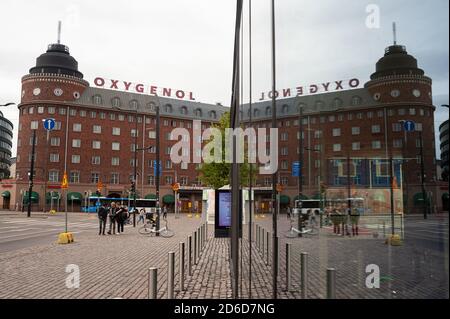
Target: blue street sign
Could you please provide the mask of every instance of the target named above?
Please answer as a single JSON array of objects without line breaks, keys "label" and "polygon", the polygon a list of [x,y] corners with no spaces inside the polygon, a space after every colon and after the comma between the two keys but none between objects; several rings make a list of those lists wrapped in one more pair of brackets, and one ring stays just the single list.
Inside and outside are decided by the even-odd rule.
[{"label": "blue street sign", "polygon": [[50,131],[54,129],[55,127],[55,120],[50,118],[49,119],[45,119],[43,120],[44,124],[44,127],[45,129]]},{"label": "blue street sign", "polygon": [[415,122],[413,121],[407,120],[409,121],[404,121],[404,130],[407,132],[411,132],[415,131]]},{"label": "blue street sign", "polygon": [[301,169],[301,163],[298,161],[296,161],[292,163],[292,176],[297,177],[301,176],[300,167]]},{"label": "blue street sign", "polygon": [[[157,174],[157,161],[155,160],[153,160],[154,172],[155,177]],[[162,176],[162,171],[161,162],[160,160],[159,167],[159,175]]]}]

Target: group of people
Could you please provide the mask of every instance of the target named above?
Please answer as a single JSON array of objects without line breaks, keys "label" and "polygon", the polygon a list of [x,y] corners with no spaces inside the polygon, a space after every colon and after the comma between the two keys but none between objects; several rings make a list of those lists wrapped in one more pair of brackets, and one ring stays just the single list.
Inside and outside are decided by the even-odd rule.
[{"label": "group of people", "polygon": [[[330,221],[333,225],[333,232],[338,235],[347,236],[359,236],[359,224],[360,214],[357,208],[337,207],[327,207],[325,210],[325,214]],[[351,235],[349,229],[349,225],[351,228]]]},{"label": "group of people", "polygon": [[117,233],[119,234],[124,232],[124,226],[129,217],[129,213],[127,207],[124,205],[120,206],[113,201],[109,207],[108,207],[103,204],[99,207],[98,211],[99,225],[99,235],[105,235],[106,225],[109,219],[109,231],[106,233],[110,235],[112,234],[116,234],[116,225],[117,227]]}]

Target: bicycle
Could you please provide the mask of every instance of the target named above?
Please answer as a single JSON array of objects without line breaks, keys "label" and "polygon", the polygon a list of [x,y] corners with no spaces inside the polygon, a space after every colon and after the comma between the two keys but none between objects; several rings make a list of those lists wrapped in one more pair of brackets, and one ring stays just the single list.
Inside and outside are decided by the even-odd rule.
[{"label": "bicycle", "polygon": [[316,216],[314,215],[309,215],[309,213],[306,217],[302,217],[302,230],[300,230],[294,227],[294,224],[297,220],[297,214],[292,214],[291,221],[290,220],[291,225],[289,231],[284,235],[288,238],[295,238],[300,237],[297,235],[302,234],[317,235],[319,232],[317,228]]},{"label": "bicycle", "polygon": [[165,238],[169,238],[174,236],[174,232],[168,228],[168,223],[167,219],[164,219],[165,224],[166,225],[158,230],[156,230],[156,218],[148,218],[146,223],[138,229],[139,234],[152,236],[158,233],[159,233],[160,236]]}]

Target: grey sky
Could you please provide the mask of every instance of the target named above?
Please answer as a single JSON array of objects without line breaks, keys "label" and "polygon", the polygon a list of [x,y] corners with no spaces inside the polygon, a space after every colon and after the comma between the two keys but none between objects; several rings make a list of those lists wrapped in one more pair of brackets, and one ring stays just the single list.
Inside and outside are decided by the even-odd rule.
[{"label": "grey sky", "polygon": [[[56,42],[57,20],[63,20],[62,43],[69,46],[72,55],[78,60],[80,69],[90,83],[97,76],[182,89],[193,92],[198,101],[214,103],[219,102],[228,105],[230,100],[235,0],[99,1],[1,0],[0,5],[2,16],[2,27],[0,31],[0,103],[20,100],[20,80],[34,64],[36,57],[45,52],[47,44]],[[419,65],[433,80],[434,105],[448,103],[449,49],[449,2],[445,0],[385,0],[381,1],[351,0],[276,0],[278,88],[294,87],[298,85],[357,77],[365,83],[374,70],[376,61],[383,55],[385,47],[392,43],[391,22],[397,21],[399,43],[407,46],[407,50],[418,59]],[[253,83],[254,99],[270,88],[270,0],[253,0]],[[366,26],[366,6],[374,3],[380,8],[380,29],[371,29]],[[1,110],[15,125],[15,143],[17,138],[18,113],[16,107]],[[436,112],[436,129],[448,115],[445,109]],[[247,31],[247,12],[245,12],[245,31]]]}]

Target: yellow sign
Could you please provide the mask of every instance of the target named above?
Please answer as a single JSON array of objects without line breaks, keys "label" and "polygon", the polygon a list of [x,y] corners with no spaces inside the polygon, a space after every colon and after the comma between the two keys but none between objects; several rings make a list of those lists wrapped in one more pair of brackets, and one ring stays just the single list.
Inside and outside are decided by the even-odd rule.
[{"label": "yellow sign", "polygon": [[97,188],[100,192],[103,187],[103,184],[100,180],[97,184]]},{"label": "yellow sign", "polygon": [[173,191],[178,191],[180,188],[180,184],[178,183],[174,183],[172,187]]},{"label": "yellow sign", "polygon": [[282,192],[283,188],[281,184],[277,184],[276,187],[277,192]]},{"label": "yellow sign", "polygon": [[62,189],[67,189],[68,187],[68,181],[67,174],[65,171],[64,173],[61,186]]}]

